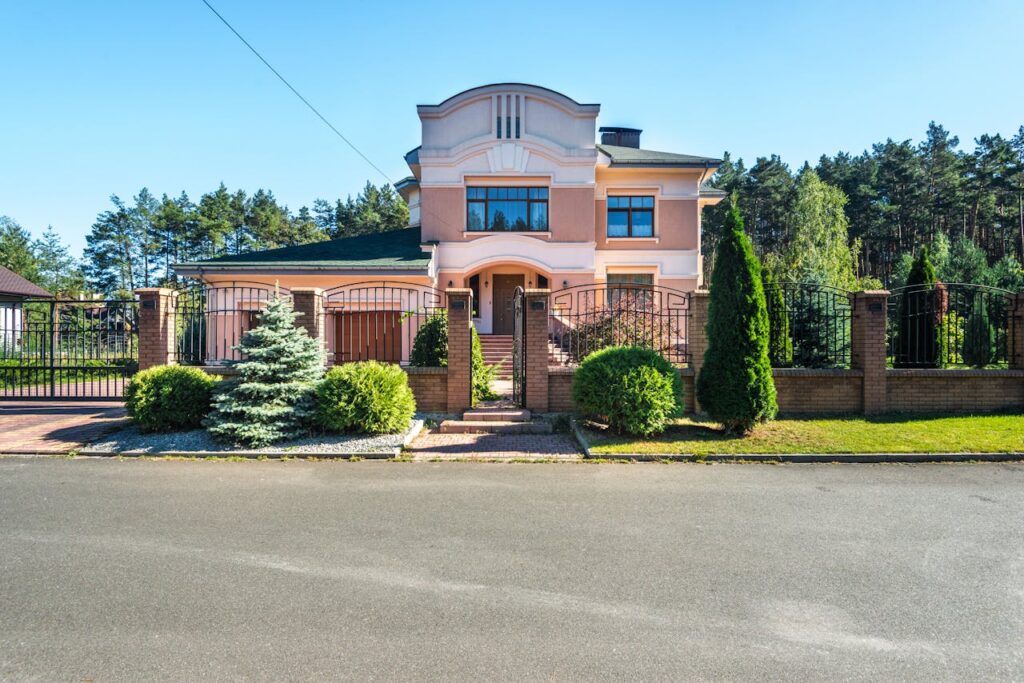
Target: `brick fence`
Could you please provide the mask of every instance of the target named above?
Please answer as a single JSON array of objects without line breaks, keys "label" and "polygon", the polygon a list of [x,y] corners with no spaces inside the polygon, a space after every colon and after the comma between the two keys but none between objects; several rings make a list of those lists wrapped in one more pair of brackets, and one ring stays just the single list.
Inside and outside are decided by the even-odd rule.
[{"label": "brick fence", "polygon": [[[888,291],[855,292],[850,323],[850,369],[774,369],[773,374],[781,412],[792,414],[833,414],[899,412],[958,412],[1024,408],[1024,294],[1019,294],[1009,321],[1012,344],[1010,368],[998,370],[893,369],[886,367],[886,318]],[[418,405],[424,411],[456,413],[471,407],[471,328],[472,292],[468,289],[448,289],[447,294],[449,325],[449,355],[447,368],[405,368]],[[531,289],[526,292],[525,330],[526,338],[527,407],[537,412],[572,412],[573,368],[548,365],[548,289]],[[175,363],[175,291],[153,288],[137,291],[140,301],[139,324],[140,368]],[[699,411],[694,389],[706,349],[707,291],[692,292],[688,345],[690,364],[680,369],[687,412]],[[297,322],[323,343],[321,291],[313,289],[294,289],[296,308],[304,313]],[[223,372],[223,368],[210,368],[210,372]]]},{"label": "brick fence", "polygon": [[[934,369],[893,369],[887,367],[886,315],[889,292],[883,291],[864,291],[853,294],[851,322],[851,368],[845,369],[775,368],[773,372],[780,411],[785,414],[837,414],[895,412],[961,412],[1024,408],[1024,295],[1019,295],[1010,320],[1010,338],[1016,347],[1010,351],[1011,367],[1007,369],[958,370]],[[680,368],[686,413],[699,411],[695,396],[695,379],[701,368],[707,344],[706,332],[708,292],[698,291],[692,294],[689,344],[690,366]],[[556,412],[573,411],[572,393],[573,367],[550,366],[547,375],[547,409]],[[546,334],[528,317],[527,336]]]}]

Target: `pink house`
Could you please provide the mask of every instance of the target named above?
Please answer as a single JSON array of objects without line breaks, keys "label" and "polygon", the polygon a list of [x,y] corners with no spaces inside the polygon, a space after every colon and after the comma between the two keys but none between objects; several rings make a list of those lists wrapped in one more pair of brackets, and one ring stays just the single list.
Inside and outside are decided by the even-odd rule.
[{"label": "pink house", "polygon": [[[431,310],[431,298],[452,287],[473,289],[473,320],[481,335],[510,335],[513,331],[513,293],[517,287],[551,289],[553,294],[573,287],[630,283],[689,293],[702,284],[700,224],[702,206],[720,202],[724,193],[704,186],[719,165],[719,159],[642,149],[640,129],[596,126],[601,105],[579,103],[563,94],[535,85],[503,83],[469,89],[433,105],[418,105],[422,144],[405,156],[412,174],[396,185],[410,209],[410,226],[404,230],[177,265],[177,272],[212,284],[242,281],[286,288],[316,287],[323,291],[324,310],[342,312],[327,329],[327,345],[338,361],[370,355],[401,361],[408,357],[408,335],[393,334],[391,343],[378,330],[396,329],[404,324],[399,312],[415,307]],[[369,293],[367,281],[385,281],[391,294]],[[373,345],[349,338],[374,334]]]}]

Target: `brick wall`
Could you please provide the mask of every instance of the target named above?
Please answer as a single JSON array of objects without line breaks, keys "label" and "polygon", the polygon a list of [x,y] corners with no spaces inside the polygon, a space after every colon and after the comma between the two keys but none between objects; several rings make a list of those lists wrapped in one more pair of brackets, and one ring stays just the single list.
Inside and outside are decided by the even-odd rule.
[{"label": "brick wall", "polygon": [[416,397],[417,410],[427,412],[446,413],[448,409],[448,397],[447,368],[407,367],[405,370],[408,377],[409,385]]},{"label": "brick wall", "polygon": [[573,412],[575,408],[572,398],[572,386],[575,369],[570,367],[550,367],[548,373],[548,411],[553,412]]},{"label": "brick wall", "polygon": [[888,371],[886,399],[888,411],[896,412],[966,412],[1024,408],[1024,370],[961,370],[897,369]]},{"label": "brick wall", "polygon": [[864,402],[864,373],[858,370],[812,369],[774,369],[773,372],[780,414],[846,414],[863,412]]}]

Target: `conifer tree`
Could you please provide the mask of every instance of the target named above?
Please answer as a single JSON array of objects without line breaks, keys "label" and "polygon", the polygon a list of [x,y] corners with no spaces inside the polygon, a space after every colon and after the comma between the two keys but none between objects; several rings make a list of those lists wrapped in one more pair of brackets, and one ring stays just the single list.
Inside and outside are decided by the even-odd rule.
[{"label": "conifer tree", "polygon": [[793,361],[793,346],[785,296],[781,287],[777,285],[769,267],[762,267],[762,284],[764,291],[769,321],[769,358],[773,367],[789,367]]},{"label": "conifer tree", "polygon": [[940,363],[939,344],[938,308],[939,300],[935,289],[936,277],[934,268],[930,261],[928,247],[922,247],[912,266],[906,282],[906,288],[900,298],[895,360],[894,364],[898,367],[935,367]]},{"label": "conifer tree", "polygon": [[773,418],[777,411],[776,395],[768,353],[769,323],[761,277],[761,267],[753,252],[749,238],[745,235],[739,210],[734,201],[717,252],[715,269],[711,285],[707,327],[708,346],[697,383],[697,398],[712,419],[723,424],[727,433],[748,432],[755,424]]},{"label": "conifer tree", "polygon": [[295,325],[296,316],[290,299],[276,295],[260,316],[258,325],[244,334],[237,348],[243,359],[232,363],[239,373],[237,378],[224,382],[213,401],[213,410],[203,423],[213,437],[253,448],[300,436],[304,433],[313,409],[313,391],[315,383],[323,376],[324,353],[318,342],[310,337],[305,329]]},{"label": "conifer tree", "polygon": [[979,295],[975,300],[972,310],[967,320],[964,336],[963,357],[964,362],[974,367],[982,368],[994,361],[996,353],[995,344],[995,331],[990,322],[986,303],[983,297]]}]

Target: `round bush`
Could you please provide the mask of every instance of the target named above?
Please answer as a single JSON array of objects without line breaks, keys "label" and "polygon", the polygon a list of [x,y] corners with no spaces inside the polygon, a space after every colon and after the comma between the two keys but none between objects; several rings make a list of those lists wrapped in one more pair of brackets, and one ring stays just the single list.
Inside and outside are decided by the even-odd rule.
[{"label": "round bush", "polygon": [[677,369],[668,361],[651,349],[629,346],[616,346],[606,348],[589,355],[581,364],[575,375],[573,383],[573,398],[581,414],[606,423],[616,432],[646,436],[663,430],[668,419],[680,415],[683,408],[682,384]]},{"label": "round bush", "polygon": [[215,379],[198,368],[182,366],[158,366],[136,373],[124,390],[125,405],[129,416],[141,430],[149,432],[182,430],[198,428],[204,416],[209,412]]},{"label": "round bush", "polygon": [[399,433],[408,428],[415,411],[415,400],[405,373],[398,365],[381,363],[376,361],[366,361],[346,364],[332,368],[316,387],[314,421],[327,431],[375,434]]}]

